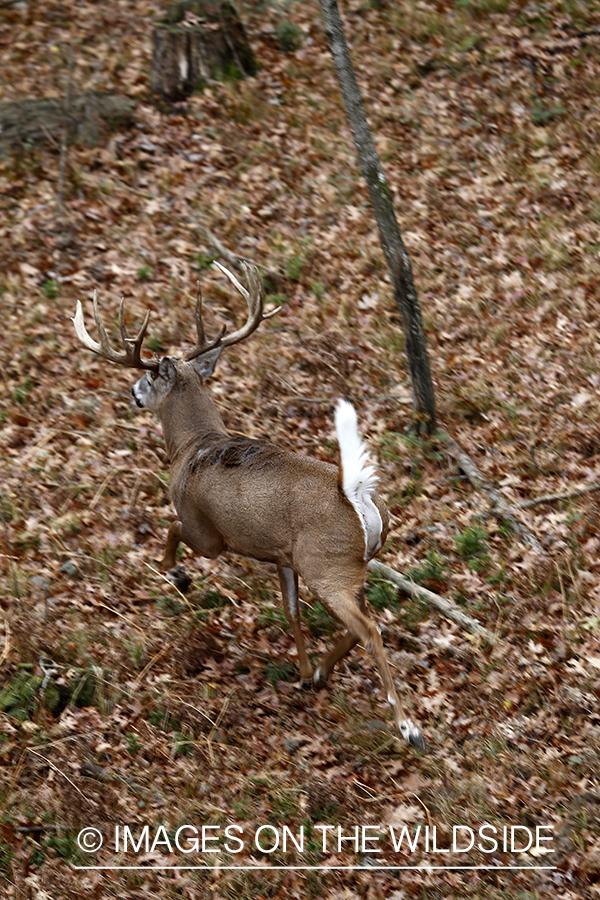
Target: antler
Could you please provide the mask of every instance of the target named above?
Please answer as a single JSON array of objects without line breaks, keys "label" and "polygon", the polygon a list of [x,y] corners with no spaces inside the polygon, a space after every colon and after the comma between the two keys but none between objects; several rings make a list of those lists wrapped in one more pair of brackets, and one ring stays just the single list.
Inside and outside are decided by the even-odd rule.
[{"label": "antler", "polygon": [[191,360],[208,350],[218,346],[223,348],[242,341],[254,331],[262,321],[275,315],[282,307],[278,307],[267,314],[263,314],[264,295],[264,288],[262,279],[257,268],[242,259],[241,264],[247,281],[249,290],[244,287],[231,272],[216,261],[212,264],[227,277],[238,291],[245,298],[248,308],[249,316],[244,326],[231,334],[225,335],[225,326],[212,342],[206,342],[201,312],[202,303],[199,284],[198,288],[196,310],[196,322],[198,334],[198,344],[184,356],[185,360]]},{"label": "antler", "polygon": [[195,318],[198,338],[197,343],[193,348],[185,353],[183,357],[186,361],[191,361],[206,351],[215,348],[221,340],[226,330],[226,326],[224,325],[216,338],[211,341],[206,341],[204,325],[202,318],[202,298],[201,294],[200,281],[197,281],[197,299],[195,311]]},{"label": "antler", "polygon": [[121,298],[119,313],[119,326],[123,347],[123,351],[117,351],[110,346],[109,339],[100,314],[97,300],[96,291],[94,291],[93,300],[94,316],[100,339],[100,343],[91,338],[85,326],[81,302],[77,301],[75,317],[72,319],[78,339],[88,349],[109,361],[129,367],[144,370],[157,370],[160,360],[155,356],[149,359],[141,359],[141,348],[149,322],[150,311],[147,310],[143,323],[136,337],[132,338],[127,335],[124,319],[124,298]]}]

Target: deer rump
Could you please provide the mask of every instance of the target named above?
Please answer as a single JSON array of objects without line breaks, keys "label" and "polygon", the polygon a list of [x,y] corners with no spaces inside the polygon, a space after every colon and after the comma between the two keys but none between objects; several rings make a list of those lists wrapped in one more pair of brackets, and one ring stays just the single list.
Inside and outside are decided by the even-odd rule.
[{"label": "deer rump", "polygon": [[[350,557],[361,569],[381,545],[387,515],[382,501],[370,490],[368,498],[376,511],[378,521],[367,532],[364,523],[370,509],[363,500],[355,501],[344,492],[344,476],[338,466],[283,450],[267,442],[238,435],[225,435],[214,433],[205,436],[199,449],[193,451],[182,466],[188,473],[181,479],[174,478],[173,501],[182,522],[193,522],[204,534],[208,528],[224,536],[220,549],[214,546],[212,555],[225,548],[262,561],[277,563],[304,572],[306,557],[312,557],[312,563],[327,561],[330,567],[337,559],[346,567]],[[192,496],[203,496],[202,512],[188,499]],[[194,548],[194,535],[189,535],[184,524],[182,537]],[[217,477],[220,491],[215,492],[213,486]],[[318,524],[318,541],[315,542],[315,524]],[[360,514],[361,503],[368,513]],[[205,547],[199,546],[198,550],[203,556]]]}]

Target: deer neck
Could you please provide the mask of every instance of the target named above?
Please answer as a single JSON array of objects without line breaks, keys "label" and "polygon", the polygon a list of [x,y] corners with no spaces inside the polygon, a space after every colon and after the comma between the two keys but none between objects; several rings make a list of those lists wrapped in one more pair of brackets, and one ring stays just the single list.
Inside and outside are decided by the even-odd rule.
[{"label": "deer neck", "polygon": [[219,412],[206,389],[202,386],[194,387],[187,386],[182,389],[175,389],[170,393],[168,402],[163,404],[160,414],[167,451],[172,464],[199,448],[207,435],[216,433],[226,435],[227,431]]}]

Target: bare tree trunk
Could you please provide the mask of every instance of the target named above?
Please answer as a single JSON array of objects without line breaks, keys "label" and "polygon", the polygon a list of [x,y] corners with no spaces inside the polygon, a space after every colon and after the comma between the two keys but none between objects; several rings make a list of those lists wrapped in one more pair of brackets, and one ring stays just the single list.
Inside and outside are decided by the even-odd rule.
[{"label": "bare tree trunk", "polygon": [[400,314],[405,341],[407,362],[413,390],[413,417],[416,430],[432,433],[436,421],[435,398],[419,303],[413,279],[410,261],[400,233],[389,188],[372,138],[343,30],[337,0],[319,0],[325,29],[354,142],[358,153],[362,173],[367,184],[378,227],[382,247],[390,270],[396,303]]}]

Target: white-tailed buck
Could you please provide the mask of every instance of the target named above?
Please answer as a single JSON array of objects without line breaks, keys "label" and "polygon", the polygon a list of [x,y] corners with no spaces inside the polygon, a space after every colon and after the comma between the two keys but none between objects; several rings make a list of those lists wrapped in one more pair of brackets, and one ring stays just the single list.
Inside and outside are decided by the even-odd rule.
[{"label": "white-tailed buck", "polygon": [[[141,349],[149,319],[148,311],[135,339],[126,335],[122,300],[120,310],[121,350],[111,348],[94,293],[94,312],[100,343],[92,339],[86,330],[80,301],[73,319],[77,336],[85,347],[109,361],[146,371],[131,389],[137,405],[159,414],[171,465],[171,495],[179,517],[169,528],[163,565],[169,569],[175,565],[177,545],[182,541],[198,555],[214,559],[225,549],[277,565],[285,613],[295,638],[302,684],[327,682],[335,666],[359,641],[373,654],[400,734],[419,748],[424,746],[423,736],[411,720],[403,717],[378,628],[365,611],[364,580],[368,561],[379,551],[388,532],[388,512],[375,490],[377,478],[373,466],[367,464],[367,451],[358,433],[354,407],[340,399],[334,414],[341,458],[340,467],[279,449],[267,441],[229,434],[203,382],[212,374],[223,349],[248,337],[268,315],[263,314],[263,283],[256,267],[243,263],[248,290],[227,269],[215,263],[247,301],[249,314],[245,326],[231,334],[221,333],[210,342],[205,337],[199,289],[196,307],[197,344],[182,357],[142,358]],[[308,659],[301,630],[298,577],[302,577],[308,589],[347,630],[314,671]]]}]

